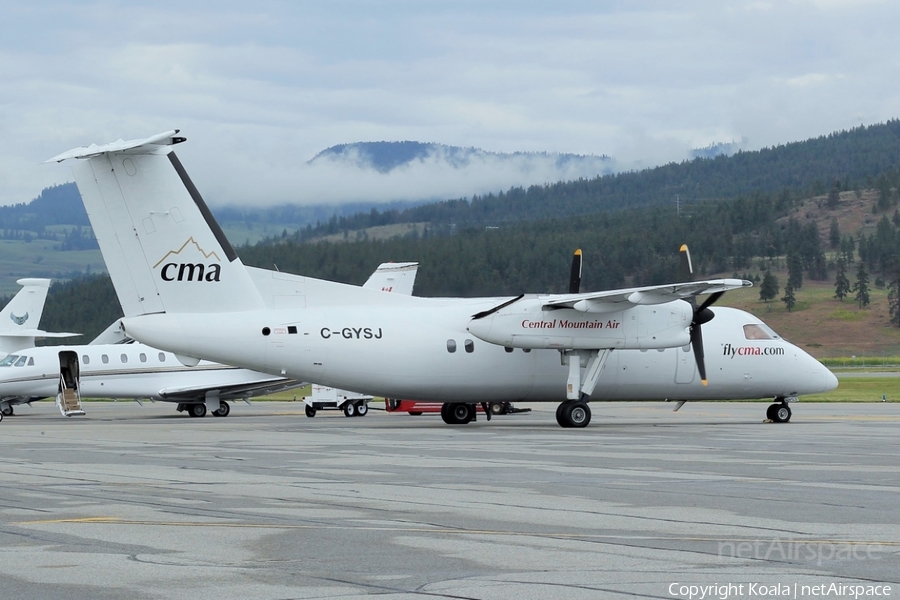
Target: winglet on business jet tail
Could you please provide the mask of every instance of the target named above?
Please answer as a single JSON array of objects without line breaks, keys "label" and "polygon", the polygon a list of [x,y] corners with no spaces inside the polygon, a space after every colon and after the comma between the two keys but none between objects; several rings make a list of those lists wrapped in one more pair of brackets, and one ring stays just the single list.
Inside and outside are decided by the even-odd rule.
[{"label": "winglet on business jet tail", "polygon": [[68,159],[83,159],[72,167],[75,179],[116,291],[126,317],[165,312],[228,312],[261,309],[264,303],[246,270],[172,149],[173,145],[185,140],[176,129],[147,138],[73,149],[49,160],[57,162]]}]

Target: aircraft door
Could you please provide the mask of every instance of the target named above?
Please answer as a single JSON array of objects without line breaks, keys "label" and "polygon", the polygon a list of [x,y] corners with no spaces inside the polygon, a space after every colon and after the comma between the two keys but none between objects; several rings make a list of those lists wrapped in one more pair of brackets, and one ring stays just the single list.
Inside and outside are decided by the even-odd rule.
[{"label": "aircraft door", "polygon": [[59,383],[56,403],[63,416],[84,415],[80,397],[80,370],[77,353],[73,351],[59,351]]}]

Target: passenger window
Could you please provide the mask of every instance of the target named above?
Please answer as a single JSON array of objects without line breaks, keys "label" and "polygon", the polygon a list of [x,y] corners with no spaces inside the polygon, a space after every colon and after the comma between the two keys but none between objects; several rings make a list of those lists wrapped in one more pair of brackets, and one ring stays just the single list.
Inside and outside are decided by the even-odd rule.
[{"label": "passenger window", "polygon": [[25,365],[27,361],[27,357],[26,356],[22,356],[16,361],[14,366],[18,367],[23,366]]},{"label": "passenger window", "polygon": [[86,365],[90,364],[90,357],[87,355],[83,355],[82,357],[82,361],[84,365]]},{"label": "passenger window", "polygon": [[140,353],[139,357],[141,362],[143,363],[147,362],[147,357],[145,353]]},{"label": "passenger window", "polygon": [[15,363],[15,361],[19,358],[18,355],[9,355],[0,362],[0,367],[6,367],[10,366]]},{"label": "passenger window", "polygon": [[128,362],[128,358],[126,354],[122,353],[124,354],[121,354],[120,359],[123,364]]},{"label": "passenger window", "polygon": [[449,353],[455,353],[457,348],[457,345],[454,339],[448,339],[447,342],[447,349]]},{"label": "passenger window", "polygon": [[756,324],[748,324],[743,326],[745,338],[749,340],[764,340],[777,339],[778,336],[774,334],[774,332],[766,327]]},{"label": "passenger window", "polygon": [[474,344],[473,340],[469,339],[467,339],[464,343],[464,347],[466,352],[471,354],[474,350]]},{"label": "passenger window", "polygon": [[165,362],[166,358],[164,353],[162,352],[160,352],[158,356],[159,362]]},{"label": "passenger window", "polygon": [[108,364],[109,362],[109,358],[106,354],[102,354],[104,355],[101,355],[101,360],[103,364]]}]

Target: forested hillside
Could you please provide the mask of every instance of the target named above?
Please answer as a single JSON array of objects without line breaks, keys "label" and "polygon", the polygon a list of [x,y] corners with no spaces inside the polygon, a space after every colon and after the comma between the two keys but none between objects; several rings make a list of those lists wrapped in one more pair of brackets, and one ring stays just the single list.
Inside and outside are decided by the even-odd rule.
[{"label": "forested hillside", "polygon": [[676,194],[686,202],[731,198],[758,193],[773,193],[786,188],[802,195],[824,195],[837,180],[842,189],[858,189],[875,186],[879,174],[887,179],[884,185],[896,187],[897,169],[900,164],[900,119],[882,124],[857,128],[813,139],[760,150],[691,160],[636,172],[623,173],[590,179],[511,189],[503,193],[429,204],[404,210],[372,211],[349,217],[338,217],[297,233],[297,239],[304,239],[343,231],[403,222],[428,223],[436,230],[446,230],[449,225],[496,225],[513,222],[568,217],[643,206],[673,205]]}]

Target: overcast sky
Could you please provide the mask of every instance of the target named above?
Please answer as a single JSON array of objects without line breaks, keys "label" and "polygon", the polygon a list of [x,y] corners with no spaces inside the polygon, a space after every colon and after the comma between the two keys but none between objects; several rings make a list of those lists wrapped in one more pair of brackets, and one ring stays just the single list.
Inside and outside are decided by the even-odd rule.
[{"label": "overcast sky", "polygon": [[316,153],[332,145],[359,141],[410,140],[476,147],[495,152],[535,151],[612,156],[620,168],[636,168],[684,158],[690,149],[733,140],[750,150],[900,117],[900,5],[896,1],[820,0],[658,2],[546,1],[233,1],[73,2],[0,0],[0,204],[29,201],[47,185],[73,180],[66,165],[38,165],[43,160],[77,146],[143,137],[177,127],[190,140],[179,148],[179,156],[210,204],[300,202],[384,199],[425,192],[452,197],[469,191],[457,180],[478,180],[481,188],[556,176],[551,171],[529,176],[514,170],[494,182],[483,167],[475,174],[421,171],[384,175],[324,172],[305,165]]}]

